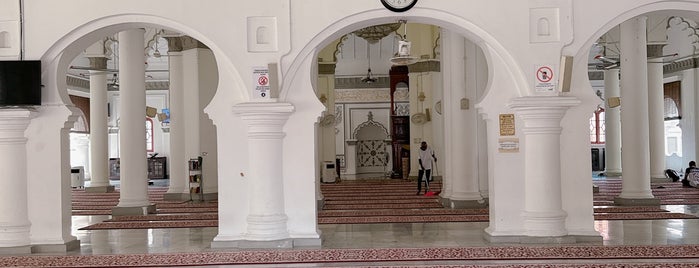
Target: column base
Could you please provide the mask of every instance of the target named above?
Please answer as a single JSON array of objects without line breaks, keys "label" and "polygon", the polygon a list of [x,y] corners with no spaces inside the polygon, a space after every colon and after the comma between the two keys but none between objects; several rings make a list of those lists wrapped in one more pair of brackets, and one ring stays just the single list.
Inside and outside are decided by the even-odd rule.
[{"label": "column base", "polygon": [[80,249],[80,240],[76,239],[62,244],[44,244],[32,245],[31,250],[32,253],[63,253]]},{"label": "column base", "polygon": [[479,200],[454,200],[447,198],[441,198],[440,196],[439,201],[444,207],[453,209],[457,209],[480,208],[484,208],[488,207],[488,205],[487,201],[483,199]]},{"label": "column base", "polygon": [[30,245],[26,245],[28,246],[7,247],[0,247],[0,255],[15,255],[26,254],[30,254],[32,253],[32,249]]},{"label": "column base", "polygon": [[320,211],[324,206],[324,200],[318,200],[316,201],[317,211]]},{"label": "column base", "polygon": [[606,177],[618,177],[622,176],[622,172],[608,171],[604,173]]},{"label": "column base", "polygon": [[143,215],[154,214],[156,211],[156,206],[152,204],[151,205],[135,207],[113,207],[112,210],[112,216],[118,216],[139,215]]},{"label": "column base", "polygon": [[195,202],[199,202],[210,201],[218,200],[218,193],[205,193],[203,196],[199,194],[190,194],[192,195],[187,194],[187,198],[184,200],[190,200]]},{"label": "column base", "polygon": [[190,200],[190,194],[180,193],[165,193],[163,196],[163,200],[170,201],[186,201]]},{"label": "column base", "polygon": [[615,197],[614,199],[614,203],[615,205],[624,206],[659,206],[660,204],[660,199],[656,198],[627,198]]},{"label": "column base", "polygon": [[244,249],[261,249],[284,248],[307,247],[319,247],[321,244],[321,238],[297,238],[295,239],[286,239],[267,241],[240,240],[226,241],[215,241],[211,242],[211,248],[214,249],[237,248]]},{"label": "column base", "polygon": [[672,182],[672,179],[664,177],[661,177],[657,178],[651,178],[651,183],[659,183],[668,182]]},{"label": "column base", "polygon": [[115,186],[111,185],[107,186],[95,186],[85,187],[85,192],[94,193],[110,193],[115,192]]},{"label": "column base", "polygon": [[600,243],[600,246],[603,242],[603,238],[600,236],[586,236],[570,235],[554,237],[550,237],[520,236],[517,235],[513,236],[493,236],[487,233],[484,233],[484,238],[491,243],[504,243],[527,244],[564,244],[587,243]]}]

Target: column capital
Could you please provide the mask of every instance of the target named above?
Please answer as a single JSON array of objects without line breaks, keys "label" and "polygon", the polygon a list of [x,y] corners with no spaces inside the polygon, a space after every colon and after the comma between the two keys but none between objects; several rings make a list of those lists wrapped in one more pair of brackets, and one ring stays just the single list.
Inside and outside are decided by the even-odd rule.
[{"label": "column capital", "polygon": [[90,64],[89,64],[91,68],[100,69],[106,69],[107,67],[107,62],[108,58],[106,57],[100,56],[102,57],[88,57]]},{"label": "column capital", "polygon": [[182,50],[186,50],[198,48],[208,48],[206,45],[196,39],[193,38],[189,36],[182,36],[184,37],[180,37],[180,39],[182,43]]},{"label": "column capital", "polygon": [[657,44],[647,44],[647,57],[662,57],[663,53],[663,47],[667,44],[659,44],[655,43]]},{"label": "column capital", "polygon": [[252,138],[282,138],[284,135],[282,129],[290,115],[294,110],[294,106],[289,103],[267,102],[248,102],[246,103],[240,103],[233,106],[233,112],[241,117],[245,121],[248,123],[248,135]]},{"label": "column capital", "polygon": [[182,40],[180,36],[175,36],[177,37],[163,37],[167,40],[168,44],[168,52],[181,52],[183,49]]},{"label": "column capital", "polygon": [[522,115],[530,114],[555,113],[555,111],[560,111],[561,118],[567,109],[578,105],[582,102],[574,97],[546,96],[527,96],[512,99],[507,105],[507,107]]},{"label": "column capital", "polygon": [[560,121],[568,109],[578,105],[582,102],[576,98],[572,97],[544,96],[533,96],[529,97],[522,97],[514,99],[506,106],[515,112],[524,122],[524,127],[523,132],[526,134],[555,134],[561,132]]}]

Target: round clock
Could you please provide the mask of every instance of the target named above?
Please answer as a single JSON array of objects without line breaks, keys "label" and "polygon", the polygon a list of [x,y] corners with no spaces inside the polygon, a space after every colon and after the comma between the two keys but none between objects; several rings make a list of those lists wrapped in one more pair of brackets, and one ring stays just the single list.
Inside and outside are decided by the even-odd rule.
[{"label": "round clock", "polygon": [[416,4],[417,0],[381,0],[381,3],[388,9],[395,12],[402,12],[406,11],[410,9]]}]

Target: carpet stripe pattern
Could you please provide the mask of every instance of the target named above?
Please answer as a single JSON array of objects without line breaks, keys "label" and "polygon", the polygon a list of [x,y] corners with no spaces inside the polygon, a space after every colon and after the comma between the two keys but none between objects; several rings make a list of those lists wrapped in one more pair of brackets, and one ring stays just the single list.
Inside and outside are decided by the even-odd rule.
[{"label": "carpet stripe pattern", "polygon": [[[438,201],[438,196],[415,195],[416,186],[414,182],[399,180],[375,180],[371,181],[343,181],[342,183],[322,184],[321,189],[324,196],[325,204],[318,212],[318,224],[350,224],[411,222],[416,223],[439,222],[484,222],[489,220],[487,208],[461,209],[446,209]],[[85,230],[106,229],[218,227],[218,202],[193,203],[178,201],[165,201],[161,198],[166,191],[163,187],[149,190],[149,196],[157,208],[157,214],[142,216],[121,216],[81,228]],[[598,184],[601,192],[595,194],[595,203],[601,205],[594,208],[594,219],[599,220],[680,219],[698,218],[688,214],[670,212],[653,206],[619,207],[606,202],[613,199],[620,191],[621,180],[611,179]],[[74,190],[73,195],[73,215],[110,215],[112,208],[118,204],[119,193],[97,194]],[[699,189],[686,188],[670,183],[654,184],[654,193],[665,202],[682,202],[693,201],[695,196],[699,199]],[[442,185],[438,182],[432,182],[431,189],[440,189]]]}]

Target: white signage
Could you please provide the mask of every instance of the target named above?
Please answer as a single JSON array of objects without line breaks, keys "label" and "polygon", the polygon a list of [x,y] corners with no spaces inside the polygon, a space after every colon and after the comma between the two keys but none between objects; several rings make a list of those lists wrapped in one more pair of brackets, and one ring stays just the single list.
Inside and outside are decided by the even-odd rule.
[{"label": "white signage", "polygon": [[553,92],[555,88],[557,79],[554,79],[555,75],[552,65],[539,65],[535,67],[535,92]]},{"label": "white signage", "polygon": [[261,98],[270,99],[270,91],[271,87],[270,85],[269,68],[267,67],[254,67],[252,71],[253,87],[253,94],[254,98]]}]

